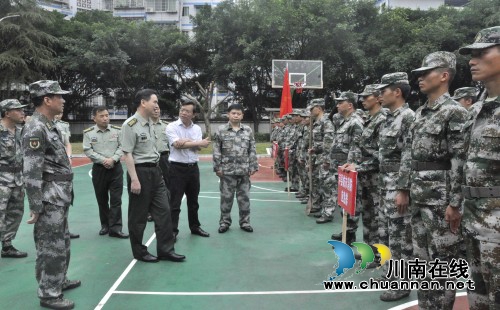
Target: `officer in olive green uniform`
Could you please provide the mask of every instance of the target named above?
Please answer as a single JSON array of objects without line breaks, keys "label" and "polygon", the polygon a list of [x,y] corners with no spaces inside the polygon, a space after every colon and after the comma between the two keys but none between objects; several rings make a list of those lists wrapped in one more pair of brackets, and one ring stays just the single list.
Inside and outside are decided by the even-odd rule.
[{"label": "officer in olive green uniform", "polygon": [[[174,238],[167,189],[158,163],[160,156],[156,148],[157,135],[150,119],[158,105],[158,99],[156,93],[150,89],[144,89],[137,93],[134,102],[137,112],[131,117],[125,121],[122,127],[122,149],[125,155],[125,162],[128,170],[127,181],[129,196],[129,209],[128,222],[132,251],[134,258],[146,262],[158,262],[158,260],[183,261],[185,257],[174,252]],[[155,222],[155,230],[157,241],[157,257],[150,254],[146,246],[142,244],[144,231],[147,221],[148,211]]]},{"label": "officer in olive green uniform", "polygon": [[97,124],[83,131],[83,149],[86,156],[91,159],[93,163],[92,172],[92,180],[99,209],[101,228],[98,235],[104,235],[109,234],[110,237],[124,238],[128,238],[128,235],[122,232],[122,212],[121,207],[122,203],[123,183],[123,170],[120,161],[123,154],[122,150],[120,137],[121,127],[109,125],[109,114],[106,106],[98,106],[93,109],[93,119]]},{"label": "officer in olive green uniform", "polygon": [[1,114],[2,118],[0,122],[0,236],[2,243],[1,257],[19,258],[26,257],[27,253],[18,250],[12,246],[12,241],[15,237],[24,213],[24,186],[22,174],[21,130],[20,124],[24,121],[24,115],[23,108],[27,105],[22,105],[17,99],[8,99],[0,102]]},{"label": "officer in olive green uniform", "polygon": [[70,259],[70,239],[68,227],[68,213],[72,200],[73,175],[71,166],[62,137],[61,133],[53,121],[56,115],[62,113],[65,101],[61,96],[70,92],[62,90],[57,81],[43,80],[30,84],[30,93],[36,110],[30,121],[26,123],[22,140],[22,146],[24,154],[23,170],[30,209],[30,217],[28,224],[34,224],[34,236],[37,253],[36,264],[36,278],[38,282],[38,296],[42,307],[54,309],[71,309],[75,306],[73,301],[63,298],[62,291],[80,286],[81,282],[77,280],[69,281],[66,276]]}]

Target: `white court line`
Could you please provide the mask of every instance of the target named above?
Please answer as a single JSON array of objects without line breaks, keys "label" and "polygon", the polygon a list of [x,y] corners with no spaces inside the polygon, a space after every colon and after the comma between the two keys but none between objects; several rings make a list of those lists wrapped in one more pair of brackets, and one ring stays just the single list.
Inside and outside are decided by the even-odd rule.
[{"label": "white court line", "polygon": [[243,295],[283,295],[306,294],[321,294],[344,293],[373,292],[386,291],[381,289],[378,290],[374,289],[368,289],[364,290],[360,289],[354,289],[352,290],[317,290],[295,291],[261,291],[251,292],[253,291],[245,292],[155,292],[133,291],[116,291],[113,293],[119,294],[142,295],[153,295],[176,296],[220,296]]},{"label": "white court line", "polygon": [[76,166],[72,166],[72,168],[76,168],[81,167],[92,164],[93,163],[87,163],[85,164],[84,164]]},{"label": "white court line", "polygon": [[[105,295],[94,309],[95,310],[100,310],[104,306],[116,289],[126,277],[133,267],[137,262],[137,260],[133,259],[126,269],[124,271]],[[155,238],[155,233],[153,233],[153,234],[150,238],[146,244],[146,246],[149,246]]]},{"label": "white court line", "polygon": [[268,191],[275,192],[285,192],[283,191],[270,189],[262,187],[256,186],[257,185],[252,185],[252,187]]},{"label": "white court line", "polygon": [[[272,200],[254,199],[250,199],[250,201],[254,201],[269,202],[285,202],[289,203],[290,202],[294,202],[294,200]],[[220,199],[220,197],[203,196],[199,196],[199,198],[216,199]],[[234,198],[235,201],[238,198]]]},{"label": "white court line", "polygon": [[[255,194],[267,194],[271,193],[269,191],[263,192],[258,192],[250,191],[250,195]],[[213,191],[215,192],[200,192],[200,194],[220,194],[220,191],[215,191],[217,192]],[[289,193],[282,191],[284,192],[277,192],[283,194],[287,194]],[[253,185],[252,186],[253,188]]]},{"label": "white court line", "polygon": [[[404,310],[408,308],[409,307],[418,305],[418,300],[413,300],[415,301],[408,302],[389,309],[387,310]],[[455,294],[459,297],[462,296],[466,296],[467,294],[467,292],[460,292]]]}]

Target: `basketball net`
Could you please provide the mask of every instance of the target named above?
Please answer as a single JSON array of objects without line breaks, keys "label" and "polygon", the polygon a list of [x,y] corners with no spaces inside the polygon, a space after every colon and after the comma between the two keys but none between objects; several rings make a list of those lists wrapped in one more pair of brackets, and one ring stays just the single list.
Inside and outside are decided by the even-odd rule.
[{"label": "basketball net", "polygon": [[306,84],[303,82],[295,82],[293,83],[295,91],[297,94],[301,94],[303,90],[303,88]]}]

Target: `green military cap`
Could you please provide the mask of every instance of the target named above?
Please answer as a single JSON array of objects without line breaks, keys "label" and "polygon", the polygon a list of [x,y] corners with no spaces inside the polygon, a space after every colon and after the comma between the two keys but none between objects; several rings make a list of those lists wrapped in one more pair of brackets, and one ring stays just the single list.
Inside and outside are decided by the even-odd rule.
[{"label": "green military cap", "polygon": [[341,101],[348,100],[352,102],[356,103],[358,99],[358,94],[351,92],[341,92],[340,96],[334,99],[336,101]]},{"label": "green military cap", "polygon": [[52,94],[59,95],[69,94],[71,92],[63,90],[62,90],[58,82],[57,81],[49,80],[42,80],[33,83],[29,85],[30,95],[33,97],[39,97]]},{"label": "green military cap", "polygon": [[390,85],[397,84],[409,84],[408,75],[407,73],[403,72],[394,72],[396,73],[391,73],[383,75],[381,80],[381,84],[380,84],[375,88],[379,90],[384,88]]},{"label": "green military cap", "polygon": [[292,112],[289,113],[289,115],[300,115],[301,111],[297,109],[293,109]]},{"label": "green military cap", "polygon": [[466,46],[459,49],[459,54],[465,55],[470,54],[472,50],[477,49],[483,49],[500,44],[500,26],[496,26],[489,28],[483,29],[479,31],[474,40],[474,43]]},{"label": "green military cap", "polygon": [[9,110],[22,108],[28,105],[23,105],[16,99],[7,99],[0,102],[0,109],[3,111],[7,111]]},{"label": "green military cap", "polygon": [[285,115],[284,116],[283,118],[288,120],[292,119],[292,115],[290,113]]},{"label": "green military cap", "polygon": [[445,68],[456,69],[456,57],[454,53],[443,51],[437,51],[439,52],[434,52],[425,56],[422,62],[421,67],[411,71],[417,73],[437,68]]},{"label": "green military cap", "polygon": [[370,85],[366,85],[362,93],[358,94],[363,97],[365,96],[369,96],[372,95],[379,90],[376,88],[380,85],[378,84],[368,84]]},{"label": "green military cap", "polygon": [[309,104],[306,109],[310,111],[312,109],[317,106],[325,108],[325,100],[322,98],[315,98],[310,101]]},{"label": "green military cap", "polygon": [[303,109],[300,115],[302,116],[300,117],[310,117],[310,111],[308,109],[304,109],[304,111]]},{"label": "green military cap", "polygon": [[464,88],[459,88],[455,90],[454,95],[452,98],[452,99],[457,100],[466,97],[476,97],[477,89],[474,87],[462,87]]}]

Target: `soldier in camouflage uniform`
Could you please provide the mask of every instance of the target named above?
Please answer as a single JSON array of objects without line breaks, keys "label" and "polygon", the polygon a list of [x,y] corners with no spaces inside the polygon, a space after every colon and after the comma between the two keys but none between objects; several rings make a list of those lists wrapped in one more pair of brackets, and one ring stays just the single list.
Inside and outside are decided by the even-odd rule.
[{"label": "soldier in camouflage uniform", "polygon": [[64,103],[63,95],[70,92],[63,91],[57,81],[43,80],[30,84],[30,93],[36,110],[31,119],[25,126],[22,144],[24,155],[23,170],[30,209],[30,215],[29,224],[34,224],[34,237],[37,254],[36,263],[36,277],[39,286],[38,291],[41,306],[53,309],[71,309],[75,306],[73,301],[63,298],[62,291],[80,286],[81,282],[77,280],[71,281],[66,278],[70,257],[70,240],[68,228],[68,213],[72,200],[72,183],[73,175],[71,165],[67,155],[62,135],[54,123],[54,117],[63,111]]},{"label": "soldier in camouflage uniform", "polygon": [[[63,142],[65,146],[66,150],[66,152],[70,160],[70,164],[72,161],[72,146],[70,142],[71,132],[69,123],[61,120],[63,113],[59,113],[61,114],[56,115],[54,119],[54,123],[61,133],[63,138]],[[70,232],[70,238],[72,239],[76,239],[80,237],[80,235],[79,234],[75,234]]]},{"label": "soldier in camouflage uniform", "polygon": [[278,150],[278,168],[277,173],[285,182],[286,180],[286,172],[284,169],[284,150],[286,146],[287,136],[289,134],[290,130],[290,116],[288,115],[284,115],[282,119],[282,127],[277,139],[279,149]]},{"label": "soldier in camouflage uniform", "polygon": [[283,129],[283,123],[281,118],[277,118],[276,121],[276,125],[275,129],[274,129],[271,137],[271,141],[274,142],[278,143],[278,149],[276,154],[276,158],[274,160],[274,168],[275,172],[279,175],[281,174],[280,167],[280,158],[279,141],[281,137],[281,133]]},{"label": "soldier in camouflage uniform", "polygon": [[22,174],[21,130],[20,124],[24,122],[24,115],[23,108],[27,105],[23,105],[16,99],[8,99],[0,102],[1,119],[0,124],[0,134],[1,136],[0,145],[0,237],[2,244],[1,257],[19,258],[26,257],[28,253],[17,250],[12,244],[12,241],[15,237],[24,213],[24,184]]},{"label": "soldier in camouflage uniform", "polygon": [[311,154],[312,176],[312,194],[311,192],[312,206],[311,213],[318,213],[320,217],[323,204],[328,203],[325,189],[330,193],[332,187],[328,188],[328,184],[324,184],[328,178],[328,171],[323,170],[323,157],[327,157],[333,141],[333,136],[334,128],[332,122],[328,119],[328,115],[324,114],[324,99],[313,99],[308,108],[314,121],[312,129],[312,144],[307,152]]},{"label": "soldier in camouflage uniform", "polygon": [[[408,106],[405,100],[409,97],[411,90],[407,74],[403,72],[397,72],[384,75],[381,80],[381,84],[377,87],[381,92],[382,106],[388,109],[385,122],[380,126],[378,155],[379,163],[380,209],[384,213],[378,214],[379,232],[380,243],[385,244],[391,249],[392,259],[396,260],[403,259],[408,262],[412,257],[412,245],[410,219],[412,214],[406,210],[398,210],[395,202],[398,181],[401,176],[401,163],[403,147],[405,138],[414,119],[414,113]],[[392,301],[407,297],[411,291],[402,290],[398,291],[390,290],[383,293],[379,298],[384,301]]]},{"label": "soldier in camouflage uniform", "polygon": [[220,179],[221,203],[221,214],[218,232],[225,233],[229,228],[232,222],[230,215],[234,199],[234,195],[236,194],[239,210],[239,224],[241,229],[247,232],[254,232],[250,224],[250,209],[249,192],[251,187],[250,176],[254,174],[258,171],[258,165],[255,144],[255,140],[251,128],[240,123],[243,117],[243,107],[237,103],[228,107],[228,116],[229,120],[228,124],[219,126],[218,130],[215,134],[213,145],[213,167],[215,173]]},{"label": "soldier in camouflage uniform", "polygon": [[457,101],[458,102],[467,110],[469,110],[476,101],[477,95],[477,89],[474,87],[462,87],[464,88],[459,88],[455,90],[454,95],[452,99]]},{"label": "soldier in camouflage uniform", "polygon": [[[361,210],[359,210],[362,216],[363,228],[363,241],[371,245],[380,242],[378,236],[378,215],[381,211],[380,209],[379,176],[379,163],[378,159],[379,137],[380,129],[386,119],[386,110],[381,108],[381,104],[379,98],[381,92],[375,88],[379,86],[378,84],[372,84],[366,86],[363,92],[359,95],[363,97],[363,106],[367,111],[369,116],[365,123],[363,132],[359,138],[354,140],[354,144],[349,151],[348,158],[348,163],[354,163],[356,171],[358,171],[358,199],[361,203]],[[358,225],[353,221],[348,221],[352,226],[347,228],[347,232],[351,232],[350,236],[346,236],[347,241],[353,242],[355,239],[355,233]],[[336,240],[342,240],[342,234],[331,236]],[[350,166],[347,164],[342,167]],[[370,267],[375,266],[372,263]]]},{"label": "soldier in camouflage uniform", "polygon": [[109,112],[105,106],[98,106],[93,109],[92,114],[95,125],[83,131],[83,150],[86,156],[94,163],[92,167],[92,181],[94,188],[96,199],[98,203],[101,228],[98,235],[107,235],[118,238],[128,238],[128,235],[122,232],[122,210],[123,176],[123,170],[120,161],[123,154],[121,146],[121,127],[115,126],[109,124]]},{"label": "soldier in camouflage uniform", "polygon": [[[326,222],[327,219],[332,219],[337,203],[338,177],[338,167],[344,165],[347,160],[349,151],[353,146],[355,141],[361,136],[363,129],[363,121],[356,112],[358,95],[352,92],[342,92],[339,97],[335,99],[337,106],[338,112],[342,117],[341,121],[335,129],[332,145],[327,156],[323,157],[323,167],[325,171],[329,171],[329,184],[331,184],[330,191],[329,204],[322,210],[322,216],[315,222],[320,223]],[[348,221],[354,221],[349,226],[353,229],[355,229],[358,217],[352,218],[348,215]],[[349,230],[349,235],[353,235],[352,230]]]},{"label": "soldier in camouflage uniform", "polygon": [[469,112],[463,130],[465,134],[466,160],[464,167],[464,185],[462,189],[464,197],[464,205],[463,222],[469,267],[469,272],[475,284],[475,290],[468,290],[468,302],[471,310],[500,309],[500,176],[500,42],[500,26],[481,30],[476,37],[473,44],[461,48],[459,52],[464,55],[470,54],[472,57],[469,63],[473,80],[483,82],[486,90],[484,98],[474,104]]},{"label": "soldier in camouflage uniform", "polygon": [[[410,127],[409,133],[406,138],[398,183],[398,193],[395,200],[399,209],[406,209],[409,204],[409,194],[411,199],[412,216],[411,220],[414,257],[430,262],[436,259],[449,262],[454,258],[458,258],[462,236],[451,231],[444,219],[448,209],[454,209],[458,212],[462,199],[460,184],[462,180],[462,170],[465,156],[463,136],[460,132],[466,116],[466,110],[450,97],[448,88],[455,74],[456,58],[453,53],[440,51],[429,54],[424,59],[421,67],[412,71],[417,75],[421,92],[427,95],[428,101],[416,110],[414,123]],[[452,309],[455,298],[455,291],[435,290],[418,290],[419,309]],[[445,279],[439,279],[443,286]]]},{"label": "soldier in camouflage uniform", "polygon": [[[290,186],[290,192],[298,192],[300,185],[299,173],[298,169],[297,158],[298,143],[299,137],[299,127],[302,120],[300,115],[300,111],[294,110],[289,114],[291,118],[290,130],[286,138],[285,144],[289,149],[289,164]],[[284,189],[288,192],[288,187]]]},{"label": "soldier in camouflage uniform", "polygon": [[310,116],[309,111],[305,110],[300,113],[302,118],[300,132],[298,141],[297,156],[297,161],[301,186],[299,191],[296,196],[296,198],[300,199],[302,203],[307,203],[309,194],[309,189],[308,156],[307,151],[309,147]]}]

